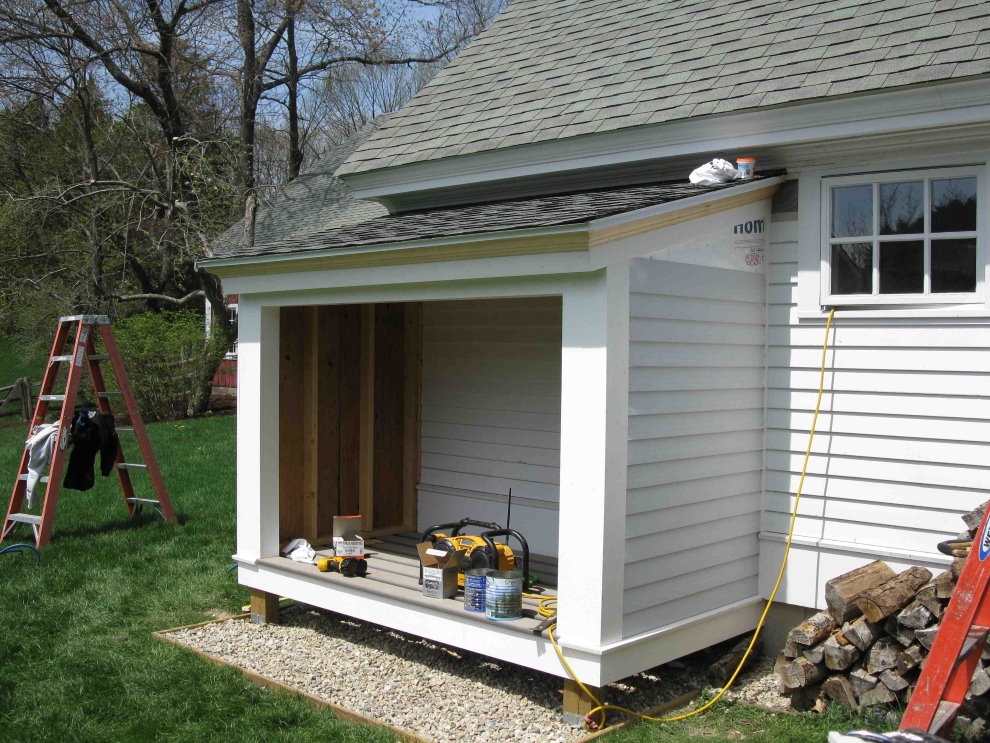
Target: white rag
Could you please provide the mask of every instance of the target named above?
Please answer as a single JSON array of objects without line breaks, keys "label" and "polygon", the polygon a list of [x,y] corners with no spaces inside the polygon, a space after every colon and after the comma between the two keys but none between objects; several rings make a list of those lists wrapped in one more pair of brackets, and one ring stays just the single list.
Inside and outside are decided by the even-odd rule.
[{"label": "white rag", "polygon": [[723,159],[717,158],[693,170],[689,176],[690,183],[697,185],[710,186],[717,185],[742,178],[742,173],[729,162]]},{"label": "white rag", "polygon": [[26,502],[28,509],[32,506],[34,490],[39,480],[48,469],[57,439],[58,423],[49,423],[36,426],[26,442],[26,447],[29,455],[28,468],[28,475],[26,489]]},{"label": "white rag", "polygon": [[290,558],[295,561],[303,563],[315,564],[315,558],[316,552],[306,540],[302,539],[294,539],[288,543],[282,551],[282,555]]}]

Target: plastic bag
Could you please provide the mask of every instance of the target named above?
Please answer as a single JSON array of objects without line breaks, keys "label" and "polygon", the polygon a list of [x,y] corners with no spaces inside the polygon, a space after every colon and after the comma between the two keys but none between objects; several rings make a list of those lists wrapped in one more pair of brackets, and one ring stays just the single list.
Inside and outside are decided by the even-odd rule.
[{"label": "plastic bag", "polygon": [[297,562],[315,564],[315,551],[309,543],[303,539],[294,539],[282,550],[282,554]]},{"label": "plastic bag", "polygon": [[729,162],[723,159],[716,158],[691,172],[689,179],[692,184],[707,186],[717,185],[741,178],[741,173]]}]

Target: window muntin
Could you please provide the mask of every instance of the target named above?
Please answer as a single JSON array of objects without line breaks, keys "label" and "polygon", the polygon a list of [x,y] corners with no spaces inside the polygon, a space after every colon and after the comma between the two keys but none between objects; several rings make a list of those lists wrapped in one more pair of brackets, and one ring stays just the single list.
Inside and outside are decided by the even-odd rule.
[{"label": "window muntin", "polygon": [[980,248],[977,228],[980,203],[978,176],[972,172],[899,173],[882,176],[825,180],[825,249],[823,258],[827,266],[825,293],[839,302],[891,302],[903,298],[906,303],[913,303],[926,296],[930,301],[974,301],[979,282]]}]

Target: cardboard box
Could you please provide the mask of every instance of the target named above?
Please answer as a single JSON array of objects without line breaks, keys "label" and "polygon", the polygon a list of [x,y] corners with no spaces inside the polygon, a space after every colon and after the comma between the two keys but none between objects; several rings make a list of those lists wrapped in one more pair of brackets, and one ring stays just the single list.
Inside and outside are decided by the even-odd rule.
[{"label": "cardboard box", "polygon": [[353,557],[365,557],[364,539],[358,535],[357,531],[360,527],[362,518],[359,514],[355,516],[337,516],[333,517],[332,547],[336,556]]},{"label": "cardboard box", "polygon": [[417,545],[423,576],[423,596],[440,599],[454,597],[458,589],[459,560],[464,555],[464,551],[452,552],[434,549],[433,542],[425,542]]}]

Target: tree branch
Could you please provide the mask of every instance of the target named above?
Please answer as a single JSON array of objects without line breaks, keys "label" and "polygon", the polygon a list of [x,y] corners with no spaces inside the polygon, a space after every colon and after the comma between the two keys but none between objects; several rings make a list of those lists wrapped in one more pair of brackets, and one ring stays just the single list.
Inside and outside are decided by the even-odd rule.
[{"label": "tree branch", "polygon": [[117,301],[143,301],[151,300],[167,302],[180,306],[196,298],[202,298],[206,296],[204,290],[194,290],[183,297],[177,298],[162,294],[154,293],[145,293],[129,295],[113,295]]}]

